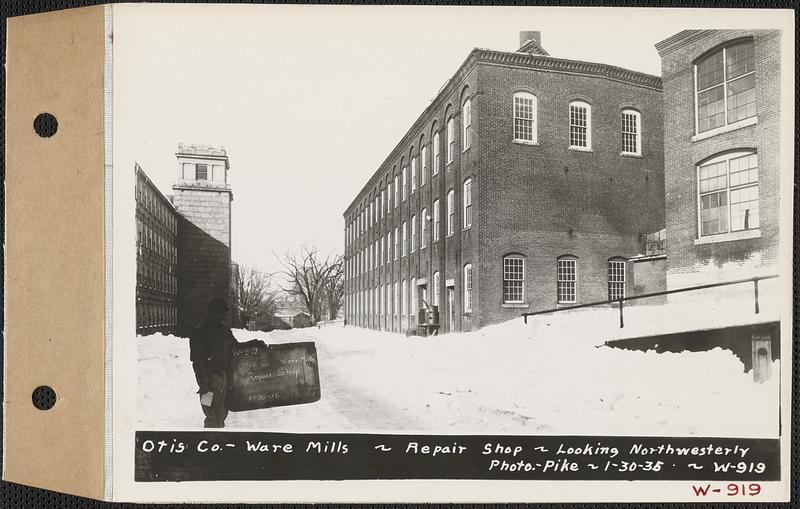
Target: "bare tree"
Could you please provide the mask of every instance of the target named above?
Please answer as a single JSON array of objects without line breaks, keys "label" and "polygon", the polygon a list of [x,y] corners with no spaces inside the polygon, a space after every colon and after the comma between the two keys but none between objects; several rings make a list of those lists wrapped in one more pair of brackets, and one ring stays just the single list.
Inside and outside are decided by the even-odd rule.
[{"label": "bare tree", "polygon": [[332,272],[340,265],[335,262],[342,257],[331,254],[323,259],[317,247],[302,246],[299,253],[286,253],[280,261],[284,269],[282,273],[287,281],[287,285],[280,288],[290,295],[297,296],[305,306],[315,325],[321,318],[328,304],[326,300],[326,283]]},{"label": "bare tree", "polygon": [[325,294],[326,311],[330,320],[335,320],[343,303],[344,295],[344,261],[342,255],[337,255],[331,263],[330,269],[327,276],[324,281],[323,289]]},{"label": "bare tree", "polygon": [[257,320],[262,317],[274,314],[275,308],[274,300],[275,300],[274,292],[270,283],[271,275],[256,268],[245,265],[240,265],[238,282],[239,304],[245,323],[251,320]]}]

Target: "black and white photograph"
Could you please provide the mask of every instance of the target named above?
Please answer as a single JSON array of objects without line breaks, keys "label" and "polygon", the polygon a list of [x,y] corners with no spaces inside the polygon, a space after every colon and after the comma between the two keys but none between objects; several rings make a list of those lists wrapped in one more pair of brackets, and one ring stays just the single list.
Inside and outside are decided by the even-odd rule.
[{"label": "black and white photograph", "polygon": [[[740,480],[749,502],[788,497],[788,448],[792,291],[793,17],[785,11],[480,7],[118,5],[106,16],[113,38],[114,310],[114,400],[115,453],[126,466],[113,471],[123,496],[146,500],[259,501],[258,483],[233,493],[191,492],[182,481],[225,483],[232,481],[438,479],[548,480],[513,495],[452,485],[429,498],[394,485],[382,493],[325,492],[330,499],[354,501],[578,501],[725,501],[726,480]],[[637,480],[615,496],[584,480]],[[327,459],[360,453],[362,446],[373,455],[359,467]],[[290,456],[310,453],[326,460],[295,470]],[[699,488],[651,481],[720,480]],[[475,468],[447,472],[459,456]],[[250,450],[261,459],[232,466]],[[192,467],[175,458],[190,448]]]}]

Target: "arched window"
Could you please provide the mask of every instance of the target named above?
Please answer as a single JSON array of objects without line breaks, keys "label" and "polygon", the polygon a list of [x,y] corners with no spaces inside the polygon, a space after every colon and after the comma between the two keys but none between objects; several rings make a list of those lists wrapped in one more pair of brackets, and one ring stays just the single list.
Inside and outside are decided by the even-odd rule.
[{"label": "arched window", "polygon": [[717,49],[698,60],[695,65],[695,77],[697,134],[756,116],[755,75],[754,48],[752,39],[733,41]]},{"label": "arched window", "polygon": [[440,144],[440,136],[438,131],[433,134],[433,175],[437,175],[440,169],[440,159],[441,161],[440,153],[441,149]]},{"label": "arched window", "polygon": [[399,248],[399,242],[398,227],[394,227],[394,260],[398,260],[399,251],[398,246]]},{"label": "arched window", "polygon": [[468,263],[464,265],[464,280],[463,284],[464,290],[464,312],[468,313],[472,311],[472,264]]},{"label": "arched window", "polygon": [[472,225],[472,204],[471,206],[472,198],[472,179],[469,178],[464,181],[462,198],[463,204],[463,228],[468,230]]},{"label": "arched window", "polygon": [[537,117],[538,101],[536,96],[527,92],[516,92],[513,96],[513,116],[514,122],[513,126],[514,134],[514,141],[535,144],[538,142],[538,134]]},{"label": "arched window", "polygon": [[447,121],[447,160],[446,159],[447,164],[453,163],[454,157],[454,144],[455,138],[454,123],[454,119],[451,115]]},{"label": "arched window", "polygon": [[402,201],[406,201],[408,194],[408,188],[407,183],[408,185],[407,172],[407,167],[401,159],[402,177]]},{"label": "arched window", "polygon": [[525,271],[524,257],[521,255],[508,255],[503,258],[503,303],[524,303],[525,295],[524,293]]},{"label": "arched window", "polygon": [[622,112],[622,154],[627,155],[641,155],[641,113],[632,109],[624,109]]},{"label": "arched window", "polygon": [[471,101],[469,98],[464,101],[462,108],[462,152],[464,152],[470,148],[471,144]]},{"label": "arched window", "polygon": [[451,188],[446,195],[447,199],[447,235],[450,236],[454,234],[454,192]]},{"label": "arched window", "polygon": [[608,297],[609,301],[620,299],[625,297],[626,277],[626,259],[618,257],[616,258],[609,259],[608,264]]},{"label": "arched window", "polygon": [[437,198],[433,203],[433,242],[438,242],[440,235],[439,230],[440,232],[439,224],[440,226],[440,212],[439,201]]},{"label": "arched window", "polygon": [[569,148],[577,150],[583,150],[588,151],[592,149],[591,138],[591,107],[588,103],[581,101],[573,101],[569,103]]},{"label": "arched window", "polygon": [[425,145],[424,134],[420,139],[420,154],[421,164],[420,187],[424,186],[427,180],[428,164],[428,148],[426,144]]},{"label": "arched window", "polygon": [[698,165],[698,190],[699,232],[700,236],[705,236],[724,233],[758,229],[760,224],[759,215],[759,178],[757,153],[753,151],[737,151],[720,155]]},{"label": "arched window", "polygon": [[415,155],[410,158],[411,164],[411,189],[410,191],[412,195],[415,191],[417,186],[417,159]]},{"label": "arched window", "polygon": [[416,312],[417,308],[419,304],[418,297],[418,290],[415,277],[412,277],[410,281],[410,298],[408,302],[408,313],[411,318],[415,320]]},{"label": "arched window", "polygon": [[427,243],[427,226],[429,219],[427,215],[427,209],[423,207],[420,218],[421,226],[420,248],[422,249],[426,247]]},{"label": "arched window", "polygon": [[397,208],[399,204],[399,176],[396,172],[396,168],[395,167],[394,184],[394,207]]},{"label": "arched window", "polygon": [[577,259],[573,256],[569,255],[565,255],[557,258],[557,303],[577,303]]},{"label": "arched window", "polygon": [[402,225],[402,249],[401,256],[404,257],[406,256],[408,251],[407,250],[408,245],[407,244],[407,222],[403,220]]}]

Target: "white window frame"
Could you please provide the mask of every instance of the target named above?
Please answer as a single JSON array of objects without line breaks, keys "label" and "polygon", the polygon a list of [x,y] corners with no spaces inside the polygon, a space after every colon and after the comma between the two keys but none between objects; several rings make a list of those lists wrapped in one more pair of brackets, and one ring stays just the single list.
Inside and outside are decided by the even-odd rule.
[{"label": "white window frame", "polygon": [[447,152],[446,157],[447,157],[446,164],[447,165],[451,164],[454,159],[454,145],[455,141],[454,118],[452,115],[448,120],[446,129],[447,139],[447,144],[446,148]]},{"label": "white window frame", "polygon": [[[751,150],[742,150],[725,153],[707,160],[696,166],[696,183],[697,233],[698,238],[705,239],[712,239],[716,238],[723,240],[725,236],[747,234],[747,232],[760,232],[761,181],[760,168],[758,160],[758,152]],[[702,227],[702,196],[720,192],[721,190],[710,191],[701,193],[700,168],[721,162],[726,160],[726,185],[725,192],[727,204],[727,227],[725,232],[703,234]],[[759,189],[759,222],[758,226],[737,230],[732,230],[731,206],[731,189],[736,190],[754,187]],[[757,160],[756,171],[757,169],[757,177],[756,181],[741,185],[731,186],[730,177],[730,161],[752,155],[756,156]]]},{"label": "white window frame", "polygon": [[432,175],[434,176],[438,174],[440,170],[441,150],[440,136],[438,131],[433,134],[433,171]]},{"label": "white window frame", "polygon": [[472,133],[471,126],[471,99],[467,98],[464,102],[462,108],[462,153],[467,151],[471,146],[471,137]]},{"label": "white window frame", "polygon": [[[735,46],[748,40],[743,40],[730,41],[721,47],[722,57],[723,79],[722,83],[699,91],[697,80],[698,76],[697,69],[697,64],[713,56],[719,51],[719,47],[704,54],[702,59],[697,60],[693,67],[695,131],[695,136],[703,134],[716,132],[718,130],[723,130],[729,126],[735,126],[741,124],[747,125],[753,118],[757,118],[757,112],[755,115],[738,120],[732,123],[728,121],[728,86],[730,82],[737,81],[755,73],[755,64],[753,71],[738,76],[730,80],[728,79],[727,60],[727,49],[731,46]],[[699,94],[718,86],[723,86],[723,98],[724,124],[704,131],[699,130]],[[755,43],[751,38],[749,41],[755,49]],[[756,95],[756,103],[759,101]],[[754,56],[754,65],[755,63],[755,54]]]},{"label": "white window frame", "polygon": [[411,156],[411,185],[410,194],[413,195],[416,190],[417,184],[417,160],[416,156]]},{"label": "white window frame", "polygon": [[421,168],[420,187],[423,187],[426,183],[427,179],[428,159],[427,149],[428,149],[427,145],[423,145],[421,149]]},{"label": "white window frame", "polygon": [[[440,285],[440,274],[437,270],[433,275],[433,306],[439,306],[439,301],[440,293],[439,289]],[[441,312],[440,315],[441,317]]]},{"label": "white window frame", "polygon": [[399,204],[399,175],[395,173],[394,178],[394,208],[397,208]]},{"label": "white window frame", "polygon": [[417,242],[416,241],[417,237],[416,232],[417,234],[416,222],[417,216],[412,214],[411,221],[411,239],[410,252],[413,253],[416,251],[416,246]]},{"label": "white window frame", "polygon": [[462,221],[464,230],[470,229],[472,225],[472,178],[468,178],[463,182],[462,203],[463,208]]},{"label": "white window frame", "polygon": [[[641,156],[642,150],[642,132],[641,113],[634,109],[623,109],[621,113],[622,127],[621,125],[622,133],[622,148],[621,155],[637,156]],[[635,151],[625,151],[625,135],[634,134],[635,147]],[[626,124],[625,119],[626,115],[634,117],[635,121],[636,130],[634,133],[626,132]]]},{"label": "white window frame", "polygon": [[[464,313],[472,313],[472,296],[473,274],[473,268],[471,263],[467,263],[464,266],[463,274],[464,280],[463,288],[464,286]],[[523,289],[524,287],[524,279],[523,281]]]},{"label": "white window frame", "polygon": [[[569,103],[568,118],[569,128],[568,133],[569,149],[571,150],[586,151],[592,151],[592,109],[590,104],[584,101],[576,100]],[[573,145],[572,140],[572,129],[573,125],[572,120],[572,108],[582,108],[586,110],[586,137],[586,146],[577,145]],[[583,127],[577,125],[574,127]]]},{"label": "white window frame", "polygon": [[[538,145],[538,98],[534,94],[527,92],[521,91],[513,94],[512,101],[512,137],[514,142],[518,143],[534,145]],[[526,118],[518,115],[517,104],[517,100],[529,100],[533,103],[531,105],[532,113],[531,118]],[[531,121],[531,138],[518,137],[517,132],[517,121],[523,122]]]},{"label": "white window frame", "polygon": [[[608,279],[608,298],[610,302],[616,300],[626,297],[627,269],[627,265],[626,260],[618,258],[608,260],[607,281]],[[617,293],[616,289],[612,290],[612,285],[618,285],[621,284],[621,294]],[[620,273],[619,270],[621,266],[621,281],[618,277]]]},{"label": "white window frame", "polygon": [[399,232],[398,227],[394,227],[394,260],[398,260],[399,235],[398,230]]},{"label": "white window frame", "polygon": [[420,250],[426,248],[427,244],[427,226],[428,220],[427,213],[427,209],[423,207],[420,218],[421,225]]},{"label": "white window frame", "polygon": [[[573,304],[578,302],[578,283],[579,279],[578,270],[577,258],[569,256],[566,256],[557,258],[557,304]],[[561,298],[560,285],[562,282],[567,283],[571,282],[574,286],[574,295],[572,300],[565,300]],[[561,279],[559,268],[561,263],[572,264],[574,269],[574,279],[571,280],[567,279]]]},{"label": "white window frame", "polygon": [[439,199],[435,199],[433,203],[433,210],[434,214],[433,219],[433,242],[435,243],[439,241],[439,236],[440,236],[439,232],[440,216],[440,206]]},{"label": "white window frame", "polygon": [[[502,276],[503,286],[501,290],[502,294],[503,303],[508,304],[521,304],[525,302],[526,284],[525,285],[526,274],[525,257],[520,255],[505,255],[502,260]],[[521,279],[506,279],[506,260],[517,260],[521,262],[522,272]],[[521,281],[521,286],[522,290],[521,295],[521,299],[517,300],[506,300],[506,281]]]},{"label": "white window frame", "polygon": [[408,187],[407,170],[407,166],[403,165],[402,168],[402,201],[405,202],[407,198],[408,194]]},{"label": "white window frame", "polygon": [[455,231],[454,224],[455,220],[454,213],[454,190],[450,189],[446,195],[447,215],[447,222],[446,226],[447,230],[446,234],[448,238],[453,235]]},{"label": "white window frame", "polygon": [[402,246],[401,257],[405,257],[407,254],[407,246],[408,248],[407,239],[407,222],[403,220],[402,225]]}]

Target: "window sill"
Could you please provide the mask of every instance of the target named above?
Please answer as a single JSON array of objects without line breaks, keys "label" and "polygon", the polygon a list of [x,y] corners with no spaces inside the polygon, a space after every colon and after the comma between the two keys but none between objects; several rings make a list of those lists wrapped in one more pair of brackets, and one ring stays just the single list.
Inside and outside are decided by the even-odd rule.
[{"label": "window sill", "polygon": [[626,157],[630,158],[643,159],[643,156],[640,154],[624,152],[620,152],[620,157]]},{"label": "window sill", "polygon": [[760,229],[754,229],[748,230],[704,236],[694,240],[694,245],[702,245],[741,240],[757,238],[761,238],[761,233]]},{"label": "window sill", "polygon": [[569,145],[568,150],[580,152],[590,152],[594,151],[592,149],[587,147],[582,147],[570,146]]},{"label": "window sill", "polygon": [[470,230],[471,230],[471,225],[467,226],[462,229],[462,232],[466,232]]},{"label": "window sill", "polygon": [[697,134],[691,138],[692,142],[698,141],[722,134],[737,130],[746,127],[758,124],[758,117],[754,116],[734,123]]},{"label": "window sill", "polygon": [[501,307],[506,308],[529,308],[529,304],[527,303],[503,303],[502,302]]},{"label": "window sill", "polygon": [[535,146],[539,146],[538,141],[532,141],[524,140],[514,139],[513,138],[512,143],[522,145]]},{"label": "window sill", "polygon": [[470,150],[471,146],[464,148],[461,153],[464,154],[468,152]]}]

